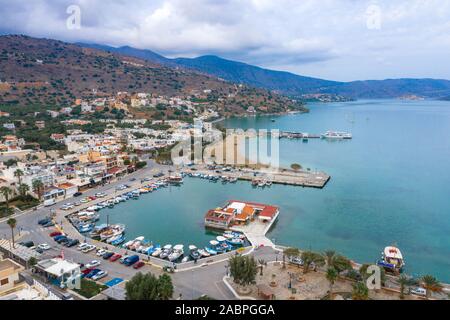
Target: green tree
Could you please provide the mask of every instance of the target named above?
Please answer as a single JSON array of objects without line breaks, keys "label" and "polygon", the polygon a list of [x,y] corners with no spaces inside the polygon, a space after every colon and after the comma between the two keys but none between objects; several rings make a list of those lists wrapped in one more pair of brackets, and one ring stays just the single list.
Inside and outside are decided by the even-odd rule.
[{"label": "green tree", "polygon": [[330,286],[329,294],[330,300],[333,300],[333,287],[338,277],[338,273],[337,270],[332,267],[328,267],[326,274],[326,277],[329,282]]},{"label": "green tree", "polygon": [[33,180],[32,185],[33,192],[35,192],[38,196],[39,200],[41,200],[44,190],[44,185],[41,180]]},{"label": "green tree", "polygon": [[30,189],[28,185],[26,184],[21,184],[18,186],[18,190],[21,198],[24,199],[29,191]]},{"label": "green tree", "polygon": [[290,258],[291,257],[295,257],[300,255],[300,252],[298,248],[295,248],[291,247],[283,250],[283,268],[287,267],[286,266],[286,257]]},{"label": "green tree", "polygon": [[22,176],[24,176],[24,172],[20,169],[18,169],[14,171],[14,178],[15,176],[18,180],[18,184],[21,185],[22,183]]},{"label": "green tree", "polygon": [[11,236],[13,248],[15,248],[14,230],[15,226],[16,228],[17,223],[16,219],[12,218],[9,218],[7,221],[7,223],[11,229]]},{"label": "green tree", "polygon": [[127,282],[125,286],[126,292],[126,300],[167,300],[172,298],[174,288],[172,282],[170,275],[164,274],[157,278],[151,273],[143,274],[139,271],[131,280]]},{"label": "green tree", "polygon": [[442,284],[433,276],[431,275],[426,275],[421,278],[422,285],[426,290],[426,299],[429,299],[431,295],[431,292],[442,292],[443,288]]},{"label": "green tree", "polygon": [[163,274],[159,277],[158,282],[158,290],[159,300],[167,300],[171,299],[173,295],[174,289],[171,278],[168,274]]},{"label": "green tree", "polygon": [[352,269],[352,265],[350,260],[342,255],[336,254],[336,252],[332,250],[328,250],[324,252],[324,258],[328,267],[333,268],[338,272],[338,274],[345,270],[349,270]]},{"label": "green tree", "polygon": [[319,267],[324,266],[326,262],[325,261],[324,257],[320,254],[315,252],[310,251],[306,251],[302,253],[301,258],[303,261],[303,269],[305,274],[309,272],[311,265],[315,264],[315,267]]},{"label": "green tree", "polygon": [[353,283],[352,295],[352,299],[355,300],[368,300],[369,298],[369,291],[365,283],[363,282],[358,282],[354,284]]},{"label": "green tree", "polygon": [[403,274],[399,277],[398,282],[400,286],[400,299],[402,299],[403,300],[405,296],[405,291],[406,287],[412,284],[412,282],[410,278],[409,278]]},{"label": "green tree", "polygon": [[248,285],[254,282],[257,272],[257,264],[253,256],[243,256],[237,255],[230,258],[229,261],[230,269],[230,273],[233,278],[234,282],[244,286]]},{"label": "green tree", "polygon": [[13,191],[10,187],[6,186],[4,186],[0,188],[0,192],[3,196],[5,200],[7,211],[9,211],[9,203],[10,197],[13,193]]}]

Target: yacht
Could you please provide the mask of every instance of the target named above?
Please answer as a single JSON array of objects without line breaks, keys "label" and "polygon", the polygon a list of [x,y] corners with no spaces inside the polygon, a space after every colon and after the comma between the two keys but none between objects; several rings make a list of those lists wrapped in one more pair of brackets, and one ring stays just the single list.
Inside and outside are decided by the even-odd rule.
[{"label": "yacht", "polygon": [[343,132],[332,131],[328,131],[320,136],[323,139],[352,139],[352,135],[351,133]]}]

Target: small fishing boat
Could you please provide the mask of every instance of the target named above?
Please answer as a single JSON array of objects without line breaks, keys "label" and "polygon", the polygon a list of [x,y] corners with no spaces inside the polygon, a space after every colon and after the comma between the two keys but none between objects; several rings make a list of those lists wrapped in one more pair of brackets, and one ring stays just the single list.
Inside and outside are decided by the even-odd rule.
[{"label": "small fishing boat", "polygon": [[203,249],[197,249],[197,252],[203,257],[209,257],[211,254],[205,250]]},{"label": "small fishing boat", "polygon": [[169,253],[168,260],[171,261],[175,261],[179,258],[184,254],[184,246],[180,244],[179,245],[175,245],[173,248],[173,250],[170,255]]},{"label": "small fishing boat", "polygon": [[227,240],[224,236],[217,236],[216,239],[219,243],[224,242]]},{"label": "small fishing boat", "polygon": [[160,247],[158,249],[157,247],[151,255],[154,257],[159,257],[162,252],[163,249]]},{"label": "small fishing boat", "polygon": [[162,251],[159,257],[162,259],[164,259],[168,257],[172,252],[172,245],[170,244],[168,244],[164,246]]},{"label": "small fishing boat", "polygon": [[88,224],[80,226],[79,231],[81,233],[85,233],[90,232],[94,229],[94,225],[92,224]]},{"label": "small fishing boat", "polygon": [[189,261],[190,259],[190,257],[188,256],[184,256],[186,257],[182,257],[184,258],[180,261],[183,263],[185,263]]},{"label": "small fishing boat", "polygon": [[190,254],[189,252],[190,257],[194,260],[198,260],[202,256],[201,254],[195,245],[190,245],[189,248]]},{"label": "small fishing boat", "polygon": [[111,242],[111,244],[115,246],[119,245],[125,241],[125,238],[122,234],[120,237]]},{"label": "small fishing boat", "polygon": [[244,244],[244,240],[239,238],[231,238],[226,240],[227,242],[228,243],[234,246],[242,246]]},{"label": "small fishing boat", "polygon": [[211,255],[217,255],[218,252],[212,248],[209,247],[205,247],[204,250]]}]

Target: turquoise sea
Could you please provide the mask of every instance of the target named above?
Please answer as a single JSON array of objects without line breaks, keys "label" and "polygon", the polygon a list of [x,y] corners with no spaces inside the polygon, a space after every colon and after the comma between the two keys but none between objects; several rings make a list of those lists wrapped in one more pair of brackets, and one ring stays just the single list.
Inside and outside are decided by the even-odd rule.
[{"label": "turquoise sea", "polygon": [[450,282],[450,102],[377,100],[310,105],[311,113],[281,116],[236,118],[226,120],[223,125],[234,128],[261,128],[320,133],[330,130],[350,131],[354,138],[350,141],[336,141],[312,140],[307,143],[297,140],[280,140],[281,164],[287,166],[295,162],[307,168],[325,171],[333,177],[323,190],[275,185],[265,189],[253,189],[248,182],[224,185],[193,178],[186,179],[183,187],[172,187],[142,196],[140,200],[129,201],[114,208],[102,211],[102,220],[109,214],[111,222],[121,222],[127,224],[127,236],[131,238],[142,235],[158,243],[206,245],[213,235],[206,233],[203,227],[204,212],[231,199],[257,201],[280,206],[281,215],[269,235],[277,243],[315,250],[333,249],[359,262],[374,262],[385,246],[395,243],[401,248],[406,261],[406,271],[413,275],[433,274],[442,281]]}]

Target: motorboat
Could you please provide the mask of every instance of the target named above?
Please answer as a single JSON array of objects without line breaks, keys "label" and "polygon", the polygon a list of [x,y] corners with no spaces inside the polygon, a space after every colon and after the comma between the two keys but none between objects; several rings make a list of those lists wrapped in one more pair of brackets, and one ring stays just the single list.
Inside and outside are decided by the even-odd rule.
[{"label": "motorboat", "polygon": [[209,257],[211,254],[207,251],[203,249],[198,249],[197,252],[203,257]]},{"label": "motorboat", "polygon": [[244,240],[239,238],[230,238],[226,240],[230,245],[237,246],[242,246],[244,244]]},{"label": "motorboat", "polygon": [[189,247],[190,257],[194,260],[198,260],[202,255],[195,245],[190,245]]},{"label": "motorboat", "polygon": [[205,247],[204,249],[208,254],[213,255],[217,255],[218,252],[212,248],[208,247]]},{"label": "motorboat", "polygon": [[376,264],[390,271],[397,272],[402,272],[402,270],[405,264],[404,261],[403,256],[401,252],[397,247],[393,246],[387,246],[382,253],[381,261],[380,259]]},{"label": "motorboat", "polygon": [[216,239],[219,243],[224,242],[227,240],[224,236],[217,236]]},{"label": "motorboat", "polygon": [[173,248],[173,250],[170,255],[169,253],[168,260],[171,261],[175,261],[179,258],[184,254],[184,246],[180,244],[179,245],[175,245]]},{"label": "motorboat", "polygon": [[125,241],[125,238],[122,234],[120,237],[111,242],[111,244],[115,246],[119,245]]},{"label": "motorboat", "polygon": [[168,244],[164,246],[162,251],[159,257],[162,259],[167,258],[172,252],[172,245],[170,244]]},{"label": "motorboat", "polygon": [[190,256],[187,256],[183,257],[184,258],[180,261],[183,263],[189,262],[190,258]]},{"label": "motorboat", "polygon": [[151,255],[154,257],[159,257],[162,252],[163,249],[161,248],[156,248],[155,250]]}]

